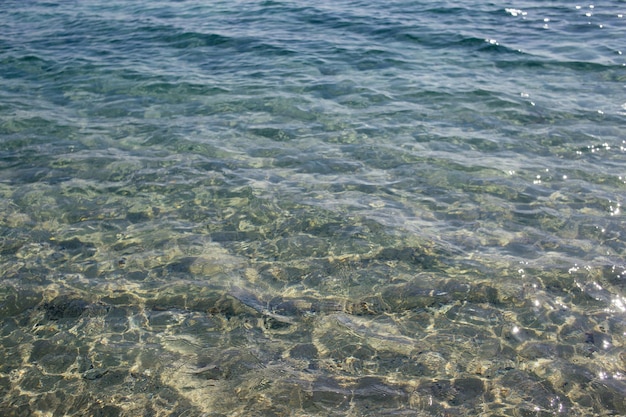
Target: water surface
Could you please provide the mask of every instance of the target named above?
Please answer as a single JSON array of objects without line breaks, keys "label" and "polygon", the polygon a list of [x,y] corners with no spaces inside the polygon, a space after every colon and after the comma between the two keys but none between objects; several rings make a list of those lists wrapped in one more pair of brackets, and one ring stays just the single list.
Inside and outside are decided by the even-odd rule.
[{"label": "water surface", "polygon": [[467,0],[460,2],[265,1],[212,2],[188,1],[3,2],[0,6],[0,358],[0,407],[3,415],[209,416],[246,415],[590,416],[626,414],[626,267],[622,203],[626,186],[626,77],[624,4],[616,0],[588,3],[526,1],[503,5]]}]

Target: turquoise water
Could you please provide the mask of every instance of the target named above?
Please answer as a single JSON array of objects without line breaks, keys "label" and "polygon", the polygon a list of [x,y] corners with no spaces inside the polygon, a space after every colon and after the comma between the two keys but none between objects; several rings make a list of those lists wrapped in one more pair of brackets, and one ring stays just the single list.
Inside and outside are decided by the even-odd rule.
[{"label": "turquoise water", "polygon": [[585,3],[525,1],[507,5],[466,0],[459,2],[264,1],[208,2],[192,1],[1,2],[0,6],[0,413],[4,416],[382,416],[593,416],[626,414],[626,255],[623,207],[626,188],[626,6],[619,0]]}]

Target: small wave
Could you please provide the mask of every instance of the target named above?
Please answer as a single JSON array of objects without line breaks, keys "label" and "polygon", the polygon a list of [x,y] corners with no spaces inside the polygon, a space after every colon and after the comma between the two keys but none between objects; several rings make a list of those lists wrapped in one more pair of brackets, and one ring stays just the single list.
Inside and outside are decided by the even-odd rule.
[{"label": "small wave", "polygon": [[233,38],[211,33],[207,34],[192,32],[180,32],[182,33],[177,33],[160,36],[160,40],[175,48],[182,49],[207,46],[232,46],[236,43]]},{"label": "small wave", "polygon": [[547,59],[542,59],[538,57],[533,57],[530,59],[526,58],[532,56],[524,54],[524,58],[512,60],[501,60],[496,62],[495,65],[499,68],[504,69],[517,68],[540,69],[565,69],[583,73],[596,72],[601,72],[609,70],[622,70],[623,66],[590,62]]},{"label": "small wave", "polygon": [[398,34],[400,39],[406,42],[419,44],[430,48],[457,49],[471,50],[473,51],[500,54],[524,55],[523,51],[500,44],[497,40],[481,38],[454,33],[445,33],[435,34],[431,33],[421,34],[411,33]]}]

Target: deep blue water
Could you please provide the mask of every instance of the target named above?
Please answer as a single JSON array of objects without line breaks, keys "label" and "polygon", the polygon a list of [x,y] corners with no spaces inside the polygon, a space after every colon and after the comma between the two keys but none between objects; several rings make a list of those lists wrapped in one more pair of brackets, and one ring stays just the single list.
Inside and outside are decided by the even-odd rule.
[{"label": "deep blue water", "polygon": [[303,1],[3,1],[0,5],[0,405],[1,415],[373,415],[589,416],[626,414],[626,246],[623,207],[626,189],[626,2],[615,0],[588,3],[525,1],[504,4],[476,1],[402,2]]}]

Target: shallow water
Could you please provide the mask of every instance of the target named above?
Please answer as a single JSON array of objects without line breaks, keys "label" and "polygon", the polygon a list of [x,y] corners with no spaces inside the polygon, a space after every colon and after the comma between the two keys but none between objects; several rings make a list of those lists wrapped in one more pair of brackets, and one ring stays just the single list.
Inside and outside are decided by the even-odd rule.
[{"label": "shallow water", "polygon": [[240,415],[590,416],[626,414],[626,268],[622,203],[626,186],[626,79],[624,3],[614,0],[591,4],[529,1],[503,6],[478,2],[298,2],[187,2],[3,2],[0,6],[0,357],[1,415],[201,416]]}]

